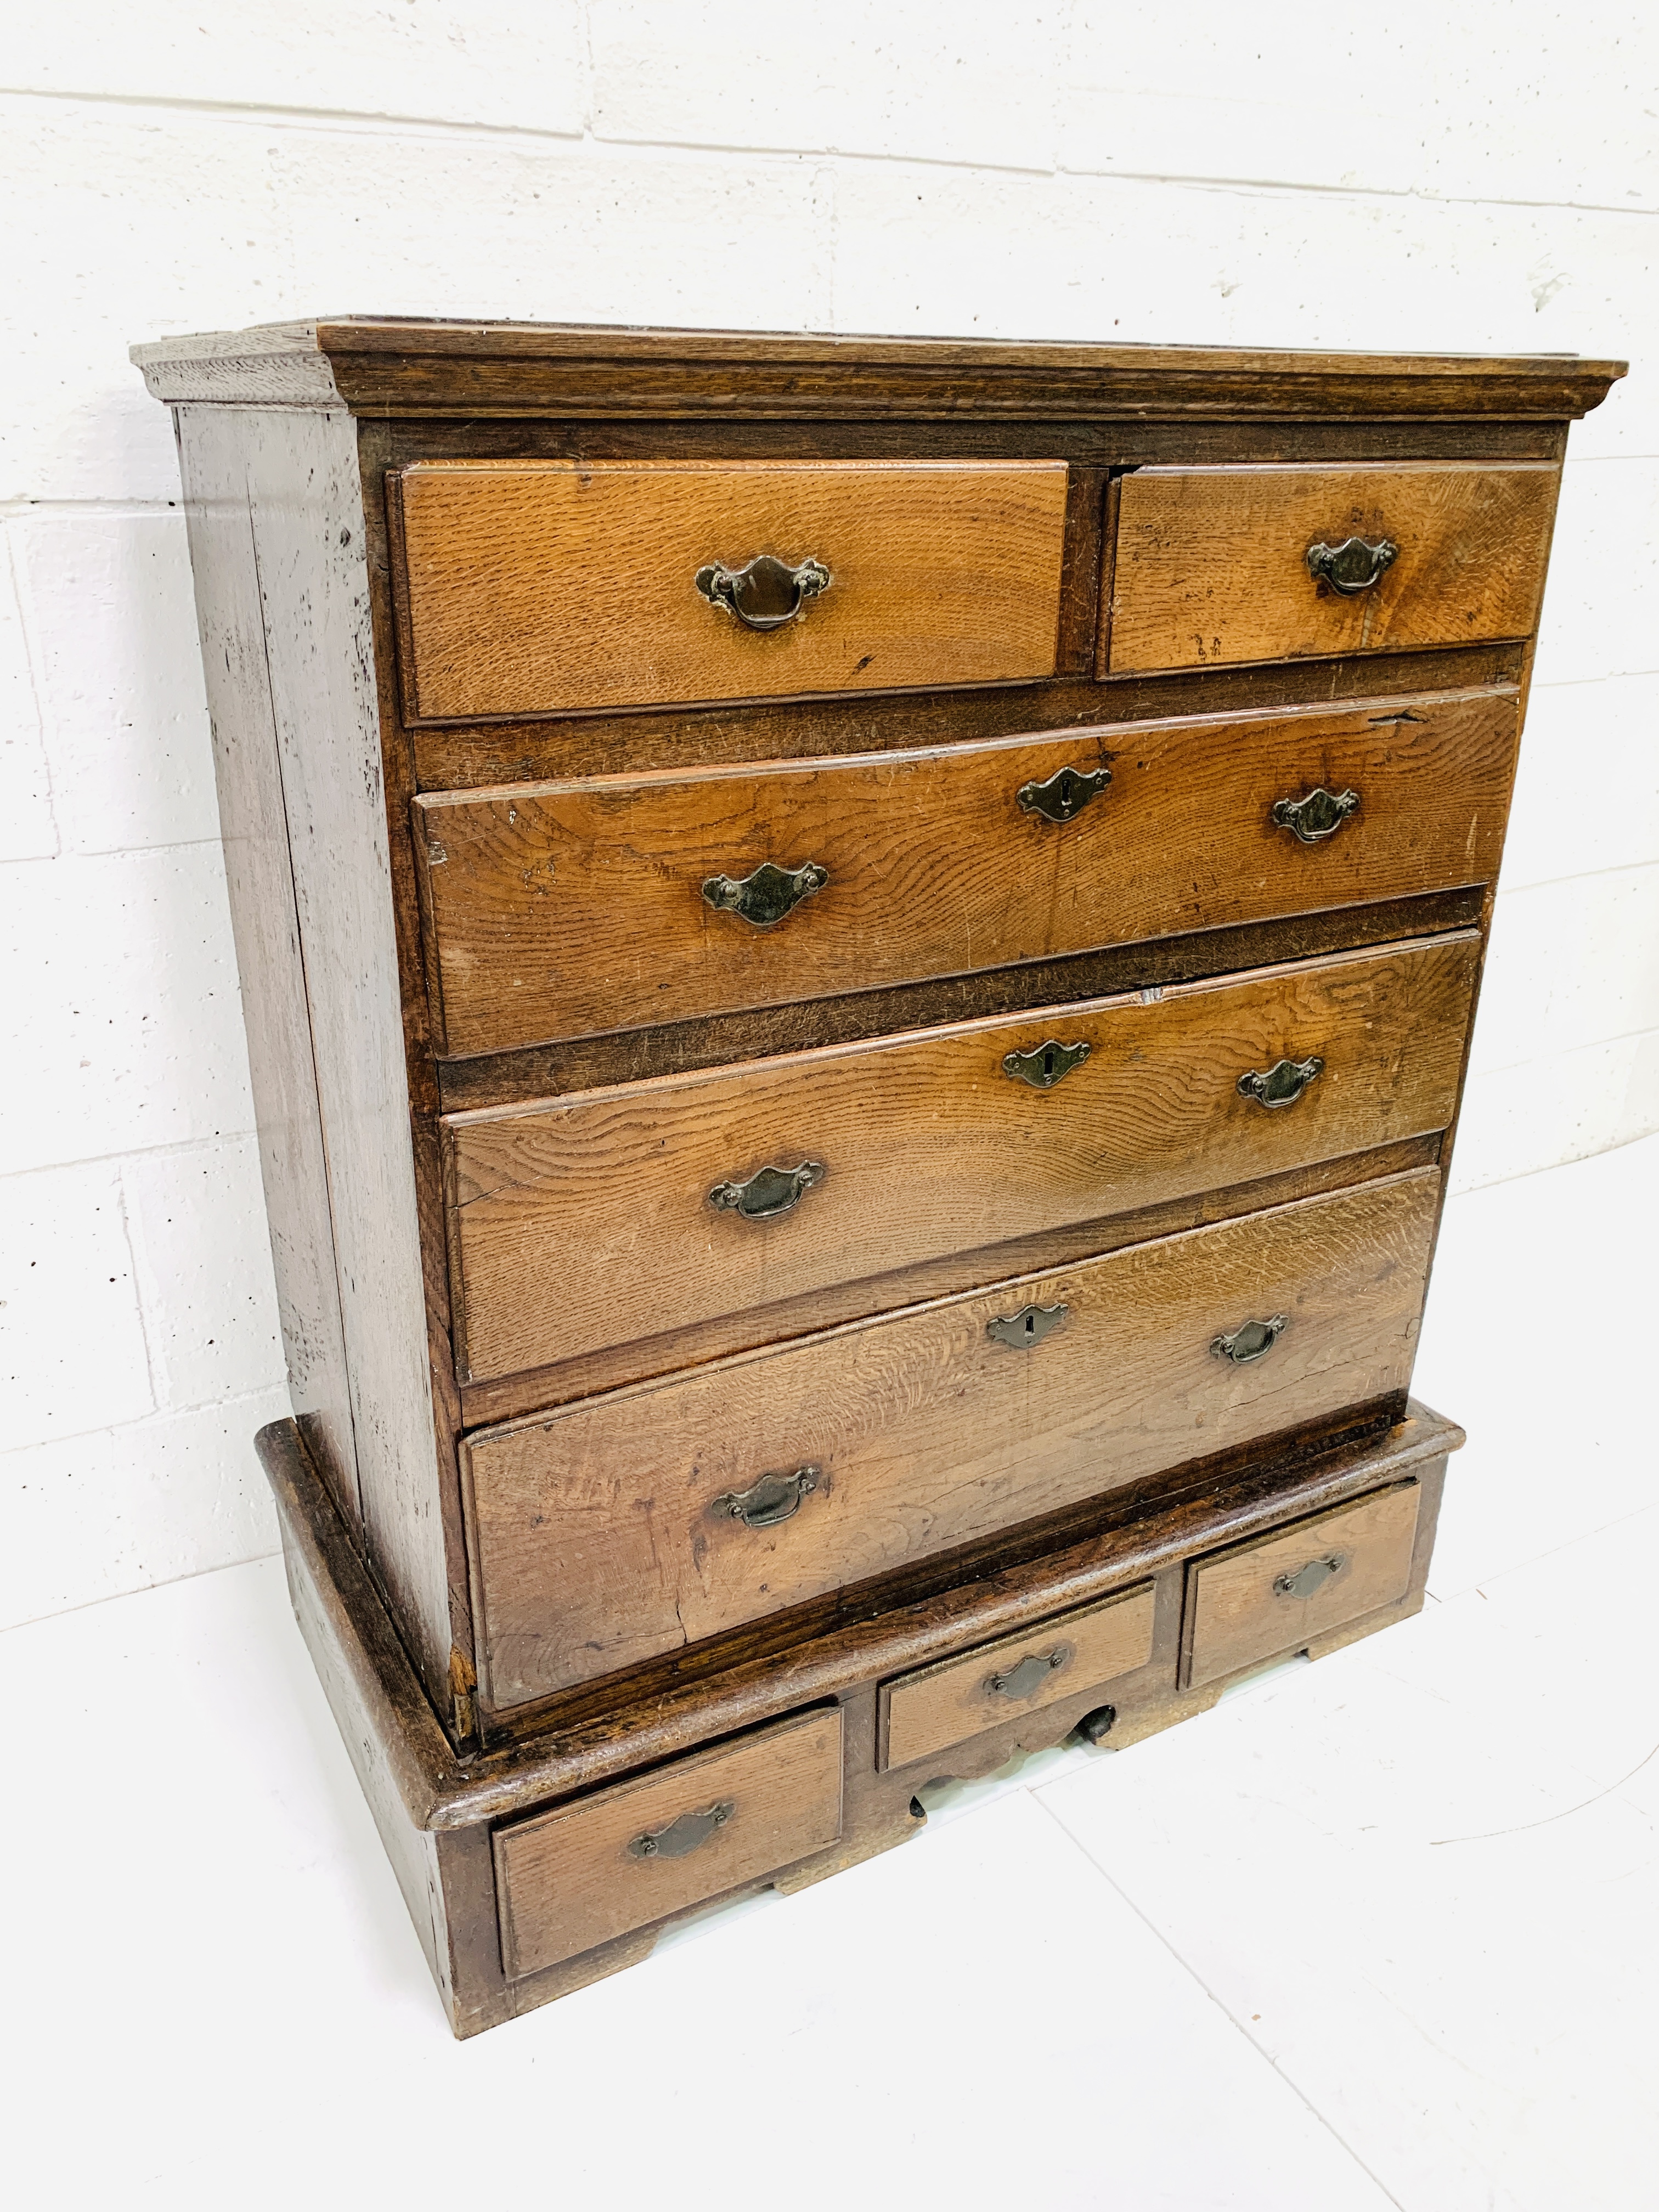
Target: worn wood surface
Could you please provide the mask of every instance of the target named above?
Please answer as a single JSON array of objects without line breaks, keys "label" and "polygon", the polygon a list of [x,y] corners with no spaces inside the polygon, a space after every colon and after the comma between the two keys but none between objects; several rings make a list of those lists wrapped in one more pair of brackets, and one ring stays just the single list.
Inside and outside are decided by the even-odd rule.
[{"label": "worn wood surface", "polygon": [[[1144,470],[1121,485],[1110,621],[1109,666],[1117,672],[1524,638],[1535,627],[1560,471],[1548,463]],[[1306,563],[1310,544],[1340,544],[1350,536],[1395,544],[1398,556],[1370,589],[1346,597],[1315,582]]]},{"label": "worn wood surface", "polygon": [[878,1589],[878,1602],[842,1607],[832,1622],[775,1644],[769,1624],[757,1624],[724,1649],[708,1646],[665,1673],[612,1678],[499,1736],[489,1750],[454,1752],[439,1727],[375,1587],[290,1420],[270,1425],[255,1439],[275,1499],[284,1547],[301,1555],[323,1595],[327,1630],[346,1656],[411,1821],[444,1833],[501,1820],[653,1765],[710,1741],[930,1662],[1170,1571],[1182,1559],[1213,1551],[1411,1475],[1425,1484],[1417,1564],[1425,1570],[1437,1491],[1430,1475],[1465,1441],[1462,1429],[1414,1401],[1391,1427],[1307,1449],[1249,1452],[1152,1500],[1127,1489],[1046,1549],[1011,1547],[956,1575],[926,1571],[915,1583]]},{"label": "worn wood surface", "polygon": [[[594,1400],[470,1438],[463,1452],[473,1545],[481,1683],[498,1708],[625,1668],[732,1626],[1253,1436],[1266,1437],[1406,1386],[1438,1175],[1422,1171],[1182,1236]],[[811,1466],[819,1473],[794,1516],[771,1528],[750,1528],[719,1502],[772,1474]],[[1267,1358],[1240,1368],[1211,1353],[1217,1334],[1281,1313],[1291,1322]],[[1062,1327],[1031,1351],[992,1340],[991,1319],[1055,1304],[1068,1308]]]},{"label": "worn wood surface", "polygon": [[[834,1709],[811,1713],[499,1832],[495,1838],[504,1965],[509,1978],[532,1972],[714,1896],[834,1843],[841,1833],[842,1719]],[[684,1856],[634,1855],[628,1844],[717,1804],[730,1805],[730,1814],[706,1840]]]},{"label": "worn wood surface", "polygon": [[699,415],[801,417],[882,416],[1577,416],[1598,404],[1626,364],[1568,356],[1362,355],[1262,349],[1018,343],[987,340],[783,334],[341,318],[164,339],[131,349],[157,398],[325,407],[342,400],[365,413]]},{"label": "worn wood surface", "polygon": [[[657,462],[414,464],[397,479],[407,616],[406,714],[411,721],[690,701],[1021,680],[1052,674],[1056,662],[1067,472],[1064,463]],[[830,570],[831,584],[781,629],[757,633],[702,597],[693,580],[710,562],[738,569],[763,553],[792,565],[813,558]]]},{"label": "worn wood surface", "polygon": [[1320,1194],[1442,1162],[1445,1139],[1437,1133],[1400,1141],[1243,1182],[1214,1186],[1099,1219],[1086,1220],[811,1291],[803,1294],[501,1377],[460,1386],[464,1427],[489,1426],[738,1352],[963,1291],[985,1282],[1043,1270]]},{"label": "worn wood surface", "polygon": [[[1463,932],[1448,939],[1344,956],[1232,980],[1048,1010],[511,1109],[450,1116],[446,1123],[459,1367],[469,1380],[496,1377],[939,1258],[1151,1205],[1230,1181],[1247,1182],[1439,1130],[1453,1109],[1480,939]],[[824,1170],[787,1214],[753,1221],[710,1203],[710,1190],[771,1165],[789,1172],[805,1161]],[[1295,1103],[1270,1110],[1238,1092],[1240,1076],[1315,1054],[1325,1066]],[[1089,1055],[1046,1092],[1008,1076],[1004,1059],[1050,1042],[1089,1046]]]},{"label": "worn wood surface", "polygon": [[[883,1690],[880,1765],[884,1768],[910,1765],[1002,1723],[1020,1708],[1038,1711],[1146,1665],[1152,1656],[1154,1605],[1152,1586],[1145,1585],[1096,1607],[1064,1613],[1022,1632],[902,1678]],[[1039,1682],[1026,1690],[1016,1678],[1002,1690],[1020,1664],[1034,1660],[1048,1663]]]},{"label": "worn wood surface", "polygon": [[410,1111],[370,623],[364,522],[350,420],[297,410],[241,415],[228,439],[223,416],[185,408],[179,425],[188,482],[199,434],[218,450],[246,519],[263,631],[263,657],[293,876],[292,905],[303,964],[310,1036],[284,1036],[280,1049],[302,1057],[293,1081],[314,1080],[326,1169],[332,1266],[337,1273],[358,1483],[367,1543],[434,1700],[449,1707],[452,1622],[410,1134]]},{"label": "worn wood surface", "polygon": [[[1516,695],[1502,690],[1284,713],[1173,720],[817,763],[629,776],[420,797],[415,830],[441,1049],[464,1056],[1052,958],[1095,948],[1434,891],[1489,879],[1498,861],[1520,732]],[[702,885],[721,876],[740,882],[767,862],[788,872],[815,863],[828,880],[767,928],[709,905]],[[1321,788],[1359,793],[1359,809],[1322,843],[1305,844],[1272,820],[1274,804]],[[1112,779],[1071,821],[1055,822],[1019,805],[1018,794],[1069,768]]]},{"label": "worn wood surface", "polygon": [[[1258,1662],[1304,1648],[1310,1641],[1401,1598],[1410,1580],[1421,1493],[1415,1484],[1406,1484],[1190,1567],[1185,1686],[1217,1680]],[[1275,1586],[1313,1562],[1338,1561],[1336,1571],[1305,1598]]]},{"label": "worn wood surface", "polygon": [[784,761],[919,748],[1112,724],[1374,701],[1377,708],[1415,693],[1486,689],[1518,683],[1525,656],[1519,642],[1502,641],[1462,647],[1087,679],[1067,676],[1030,685],[966,687],[933,693],[846,694],[835,697],[465,724],[422,724],[406,734],[420,789],[441,793],[515,781],[566,781],[574,776]]},{"label": "worn wood surface", "polygon": [[204,415],[180,444],[185,513],[208,698],[229,903],[246,1026],[263,1185],[290,1400],[314,1457],[349,1520],[361,1522],[362,1507],[322,1125],[258,574],[240,422]]},{"label": "worn wood surface", "polygon": [[437,1089],[445,1111],[532,1103],[562,1094],[896,1034],[910,1030],[1042,1008],[1133,990],[1158,989],[1329,952],[1434,935],[1483,923],[1485,887],[1469,884],[1454,890],[1201,931],[904,985],[570,1039],[506,1053],[447,1059],[436,1064]]}]

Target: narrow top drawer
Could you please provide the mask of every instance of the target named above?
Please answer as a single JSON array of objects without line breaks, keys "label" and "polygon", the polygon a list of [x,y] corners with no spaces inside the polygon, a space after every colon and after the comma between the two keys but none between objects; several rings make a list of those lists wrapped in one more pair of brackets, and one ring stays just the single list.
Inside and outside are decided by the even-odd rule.
[{"label": "narrow top drawer", "polygon": [[1102,672],[1117,673],[1525,638],[1534,628],[1540,605],[1560,470],[1555,462],[1149,468],[1129,475],[1121,487],[1109,626]]},{"label": "narrow top drawer", "polygon": [[394,529],[401,538],[398,596],[405,713],[410,720],[498,717],[641,705],[1035,679],[1055,670],[1067,476],[1065,462],[492,462],[415,463],[388,477]]}]

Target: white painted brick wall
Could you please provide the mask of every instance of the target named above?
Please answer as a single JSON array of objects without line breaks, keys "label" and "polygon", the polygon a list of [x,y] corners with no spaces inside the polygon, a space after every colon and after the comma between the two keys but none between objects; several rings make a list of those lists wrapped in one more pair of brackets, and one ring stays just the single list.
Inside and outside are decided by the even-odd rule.
[{"label": "white painted brick wall", "polygon": [[6,337],[0,356],[0,830],[9,1083],[0,1232],[6,1412],[0,1467],[0,1622],[249,1557],[273,1540],[247,1438],[284,1402],[171,429],[125,362],[133,338],[342,310],[1108,339],[1627,354],[1633,374],[1573,436],[1528,735],[1457,1170],[1465,1188],[1625,1142],[1659,1122],[1659,17],[1615,1],[1479,0],[1322,14],[1231,0],[1065,4],[868,0],[748,18],[720,0],[63,0],[11,16],[0,59]]}]

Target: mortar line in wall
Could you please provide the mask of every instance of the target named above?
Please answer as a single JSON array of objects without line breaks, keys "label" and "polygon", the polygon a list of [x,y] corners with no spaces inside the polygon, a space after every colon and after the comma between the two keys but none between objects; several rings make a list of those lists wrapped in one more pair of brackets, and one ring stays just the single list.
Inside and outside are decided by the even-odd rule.
[{"label": "mortar line in wall", "polygon": [[147,1315],[144,1291],[145,1267],[141,1263],[140,1240],[136,1237],[125,1176],[118,1168],[115,1176],[118,1210],[124,1243],[128,1254],[132,1291],[140,1336],[145,1350],[147,1375],[151,1395],[150,1413],[163,1412],[167,1395],[165,1363],[161,1358]]},{"label": "mortar line in wall", "polygon": [[0,1171],[0,1185],[25,1177],[101,1166],[118,1170],[126,1163],[181,1158],[194,1152],[205,1152],[258,1139],[258,1128],[251,1123],[246,1128],[216,1133],[212,1137],[191,1139],[154,1146],[130,1146],[113,1152],[43,1161],[29,1165],[8,1167]]},{"label": "mortar line in wall", "polygon": [[55,1446],[81,1443],[104,1437],[118,1439],[130,1431],[136,1431],[161,1420],[179,1418],[193,1413],[230,1410],[286,1389],[286,1376],[282,1376],[252,1389],[238,1389],[221,1397],[191,1401],[179,1406],[154,1406],[144,1414],[88,1429],[32,1438],[27,1442],[0,1447],[0,1465],[27,1452]]},{"label": "mortar line in wall", "polygon": [[665,140],[608,136],[589,125],[560,131],[520,124],[179,97],[0,85],[0,97],[49,104],[106,106],[165,114],[184,113],[260,125],[291,123],[302,130],[325,125],[392,134],[404,129],[459,138],[500,138],[574,147],[587,146],[662,156],[722,156],[802,162],[824,160],[877,166],[1154,185],[1225,193],[1304,195],[1427,206],[1507,207],[1642,218],[1659,216],[1659,206],[1629,207],[1591,200],[1530,198],[1496,194],[1430,192],[1413,187],[1362,187],[1316,181],[1090,168],[1064,164],[962,159],[907,152],[876,152],[821,145],[793,147],[710,140]]},{"label": "mortar line in wall", "polygon": [[44,777],[46,802],[56,849],[53,854],[27,856],[47,860],[62,857],[64,839],[58,817],[48,732],[51,725],[39,672],[40,655],[34,634],[35,623],[32,583],[26,592],[24,575],[8,537],[0,553],[16,613],[39,748],[40,769]]},{"label": "mortar line in wall", "polygon": [[137,1597],[214,1574],[261,1564],[268,1559],[281,1559],[280,1544],[240,1559],[220,1561],[123,1589],[119,1589],[0,1626],[0,1636],[25,1630],[104,1604]]},{"label": "mortar line in wall", "polygon": [[1659,1040],[1659,1028],[1650,1024],[1555,1048],[1523,1057],[1471,1066],[1470,1081],[1484,1081],[1501,1076],[1510,1076],[1523,1069],[1535,1069],[1554,1061],[1565,1061],[1628,1042],[1641,1042],[1649,1039]]},{"label": "mortar line in wall", "polygon": [[1595,880],[1607,876],[1639,874],[1659,868],[1659,853],[1648,857],[1565,872],[1561,875],[1529,879],[1512,884],[1504,884],[1500,879],[1498,894],[1500,899],[1513,898],[1564,883]]}]

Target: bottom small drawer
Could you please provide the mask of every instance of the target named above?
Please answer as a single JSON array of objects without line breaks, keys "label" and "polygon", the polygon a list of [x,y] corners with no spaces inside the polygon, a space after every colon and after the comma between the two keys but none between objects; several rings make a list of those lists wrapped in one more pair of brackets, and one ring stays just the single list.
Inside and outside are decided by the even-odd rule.
[{"label": "bottom small drawer", "polygon": [[1420,1496],[1414,1480],[1377,1493],[1198,1563],[1189,1569],[1188,1686],[1200,1686],[1260,1662],[1297,1651],[1318,1638],[1401,1599],[1410,1586]]},{"label": "bottom small drawer", "polygon": [[1057,1616],[1029,1631],[929,1666],[892,1683],[882,1692],[881,1767],[901,1768],[954,1746],[1021,1714],[1050,1705],[1145,1666],[1151,1659],[1154,1604],[1152,1586],[1149,1583],[1096,1605]]},{"label": "bottom small drawer", "polygon": [[817,1711],[771,1726],[732,1745],[688,1757],[637,1781],[623,1783],[497,1832],[494,1849],[504,1972],[511,1978],[534,1972],[792,1863],[837,1841],[842,1828],[842,1716],[836,1710]]}]

